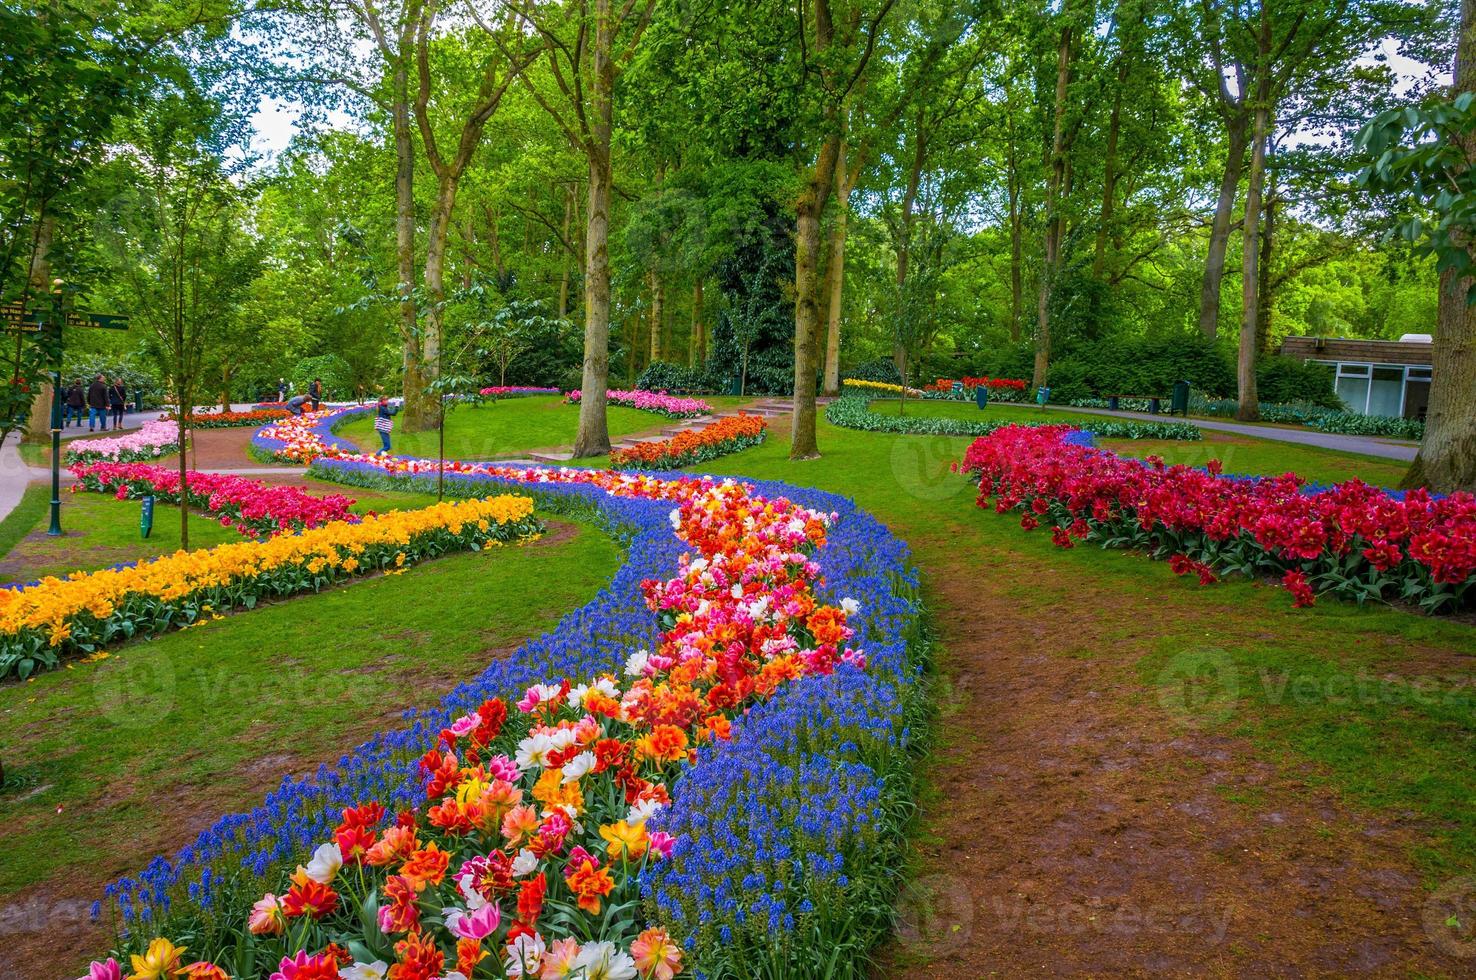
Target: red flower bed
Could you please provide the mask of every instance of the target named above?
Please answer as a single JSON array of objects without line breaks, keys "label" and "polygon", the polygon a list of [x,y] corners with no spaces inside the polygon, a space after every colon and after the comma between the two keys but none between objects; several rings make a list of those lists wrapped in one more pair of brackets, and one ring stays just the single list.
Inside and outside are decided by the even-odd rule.
[{"label": "red flower bed", "polygon": [[614,466],[653,469],[672,469],[705,461],[755,445],[765,440],[767,421],[758,415],[741,414],[722,419],[699,430],[682,432],[671,438],[657,442],[640,443],[631,448],[612,452],[611,461]]},{"label": "red flower bed", "polygon": [[[972,390],[982,385],[991,390],[1007,390],[1024,391],[1028,383],[1022,379],[975,377],[964,376],[960,380],[965,390]],[[939,378],[926,390],[945,391],[951,391],[956,379]]]},{"label": "red flower bed", "polygon": [[1476,498],[1465,492],[1435,499],[1426,491],[1409,491],[1402,498],[1356,480],[1312,492],[1296,474],[1254,479],[1223,477],[1216,459],[1205,469],[1166,465],[1154,456],[1143,462],[1065,440],[1068,426],[1005,427],[975,441],[966,452],[961,468],[980,477],[978,504],[1003,513],[1020,509],[1026,530],[1050,523],[1056,543],[1069,548],[1075,540],[1094,540],[1106,547],[1135,548],[1172,563],[1177,574],[1195,574],[1205,584],[1226,573],[1275,576],[1292,592],[1298,606],[1310,605],[1321,592],[1361,602],[1371,599],[1417,603],[1427,611],[1452,611],[1469,605],[1468,593],[1476,571]]},{"label": "red flower bed", "polygon": [[[213,515],[225,527],[235,526],[242,535],[253,536],[301,530],[340,520],[358,519],[348,510],[356,501],[340,494],[317,497],[297,487],[273,485],[236,476],[191,471],[188,475],[188,505]],[[71,489],[114,493],[119,500],[136,499],[148,494],[170,504],[181,500],[178,472],[144,463],[98,463],[73,465],[70,469],[79,482]]]},{"label": "red flower bed", "polygon": [[284,409],[276,408],[258,408],[249,411],[233,412],[193,413],[186,417],[187,425],[192,428],[202,429],[235,427],[258,426],[286,417],[291,414]]}]

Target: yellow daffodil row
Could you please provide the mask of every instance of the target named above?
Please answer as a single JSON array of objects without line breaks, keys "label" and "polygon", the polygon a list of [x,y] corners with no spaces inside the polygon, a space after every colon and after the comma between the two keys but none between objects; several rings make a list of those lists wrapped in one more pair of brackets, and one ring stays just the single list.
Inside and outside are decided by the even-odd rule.
[{"label": "yellow daffodil row", "polygon": [[921,393],[915,388],[905,388],[901,385],[883,382],[857,379],[845,379],[843,383],[844,388],[853,389],[869,393],[899,395],[905,391],[910,395],[916,395]]},{"label": "yellow daffodil row", "polygon": [[541,531],[529,497],[504,495],[368,516],[355,523],[335,522],[297,534],[176,553],[132,567],[75,573],[64,579],[49,577],[27,588],[0,591],[0,679],[55,667],[64,652],[91,653],[113,639],[151,634],[191,624],[204,612],[253,606],[258,600],[318,589],[337,580],[378,570],[396,568],[437,555],[531,538]]}]

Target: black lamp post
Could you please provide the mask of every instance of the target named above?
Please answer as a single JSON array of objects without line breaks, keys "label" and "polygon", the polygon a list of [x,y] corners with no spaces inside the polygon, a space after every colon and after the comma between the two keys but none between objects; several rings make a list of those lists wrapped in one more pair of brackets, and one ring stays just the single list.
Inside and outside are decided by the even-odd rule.
[{"label": "black lamp post", "polygon": [[62,411],[61,383],[62,353],[61,333],[64,321],[63,303],[64,299],[64,281],[59,278],[52,282],[52,310],[44,329],[50,332],[49,338],[53,351],[51,420],[51,466],[52,488],[48,536],[60,536],[62,532],[60,520],[60,474]]}]

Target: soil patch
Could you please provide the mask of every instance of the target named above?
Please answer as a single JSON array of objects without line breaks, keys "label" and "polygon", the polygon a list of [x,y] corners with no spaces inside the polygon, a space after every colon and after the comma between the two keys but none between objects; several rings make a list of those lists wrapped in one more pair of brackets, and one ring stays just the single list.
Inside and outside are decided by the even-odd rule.
[{"label": "soil patch", "polygon": [[903,893],[900,936],[884,952],[877,976],[921,975],[939,978],[1030,975],[1226,975],[1461,974],[1469,965],[1428,933],[1429,902],[1408,856],[1420,839],[1420,827],[1395,815],[1362,813],[1329,791],[1262,760],[1245,740],[1177,723],[1133,669],[1155,633],[1146,607],[1072,586],[1070,604],[1057,609],[1025,609],[1009,583],[982,576],[968,555],[925,566],[946,653],[940,744],[930,767],[931,790],[917,876]]}]

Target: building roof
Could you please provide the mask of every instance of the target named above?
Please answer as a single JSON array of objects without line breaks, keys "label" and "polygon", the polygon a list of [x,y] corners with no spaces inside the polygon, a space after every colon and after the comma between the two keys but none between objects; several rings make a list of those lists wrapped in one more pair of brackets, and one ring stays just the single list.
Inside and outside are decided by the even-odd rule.
[{"label": "building roof", "polygon": [[1285,338],[1280,349],[1282,354],[1306,360],[1317,360],[1364,363],[1428,366],[1432,364],[1432,343],[1416,341],[1391,341],[1295,336]]}]

